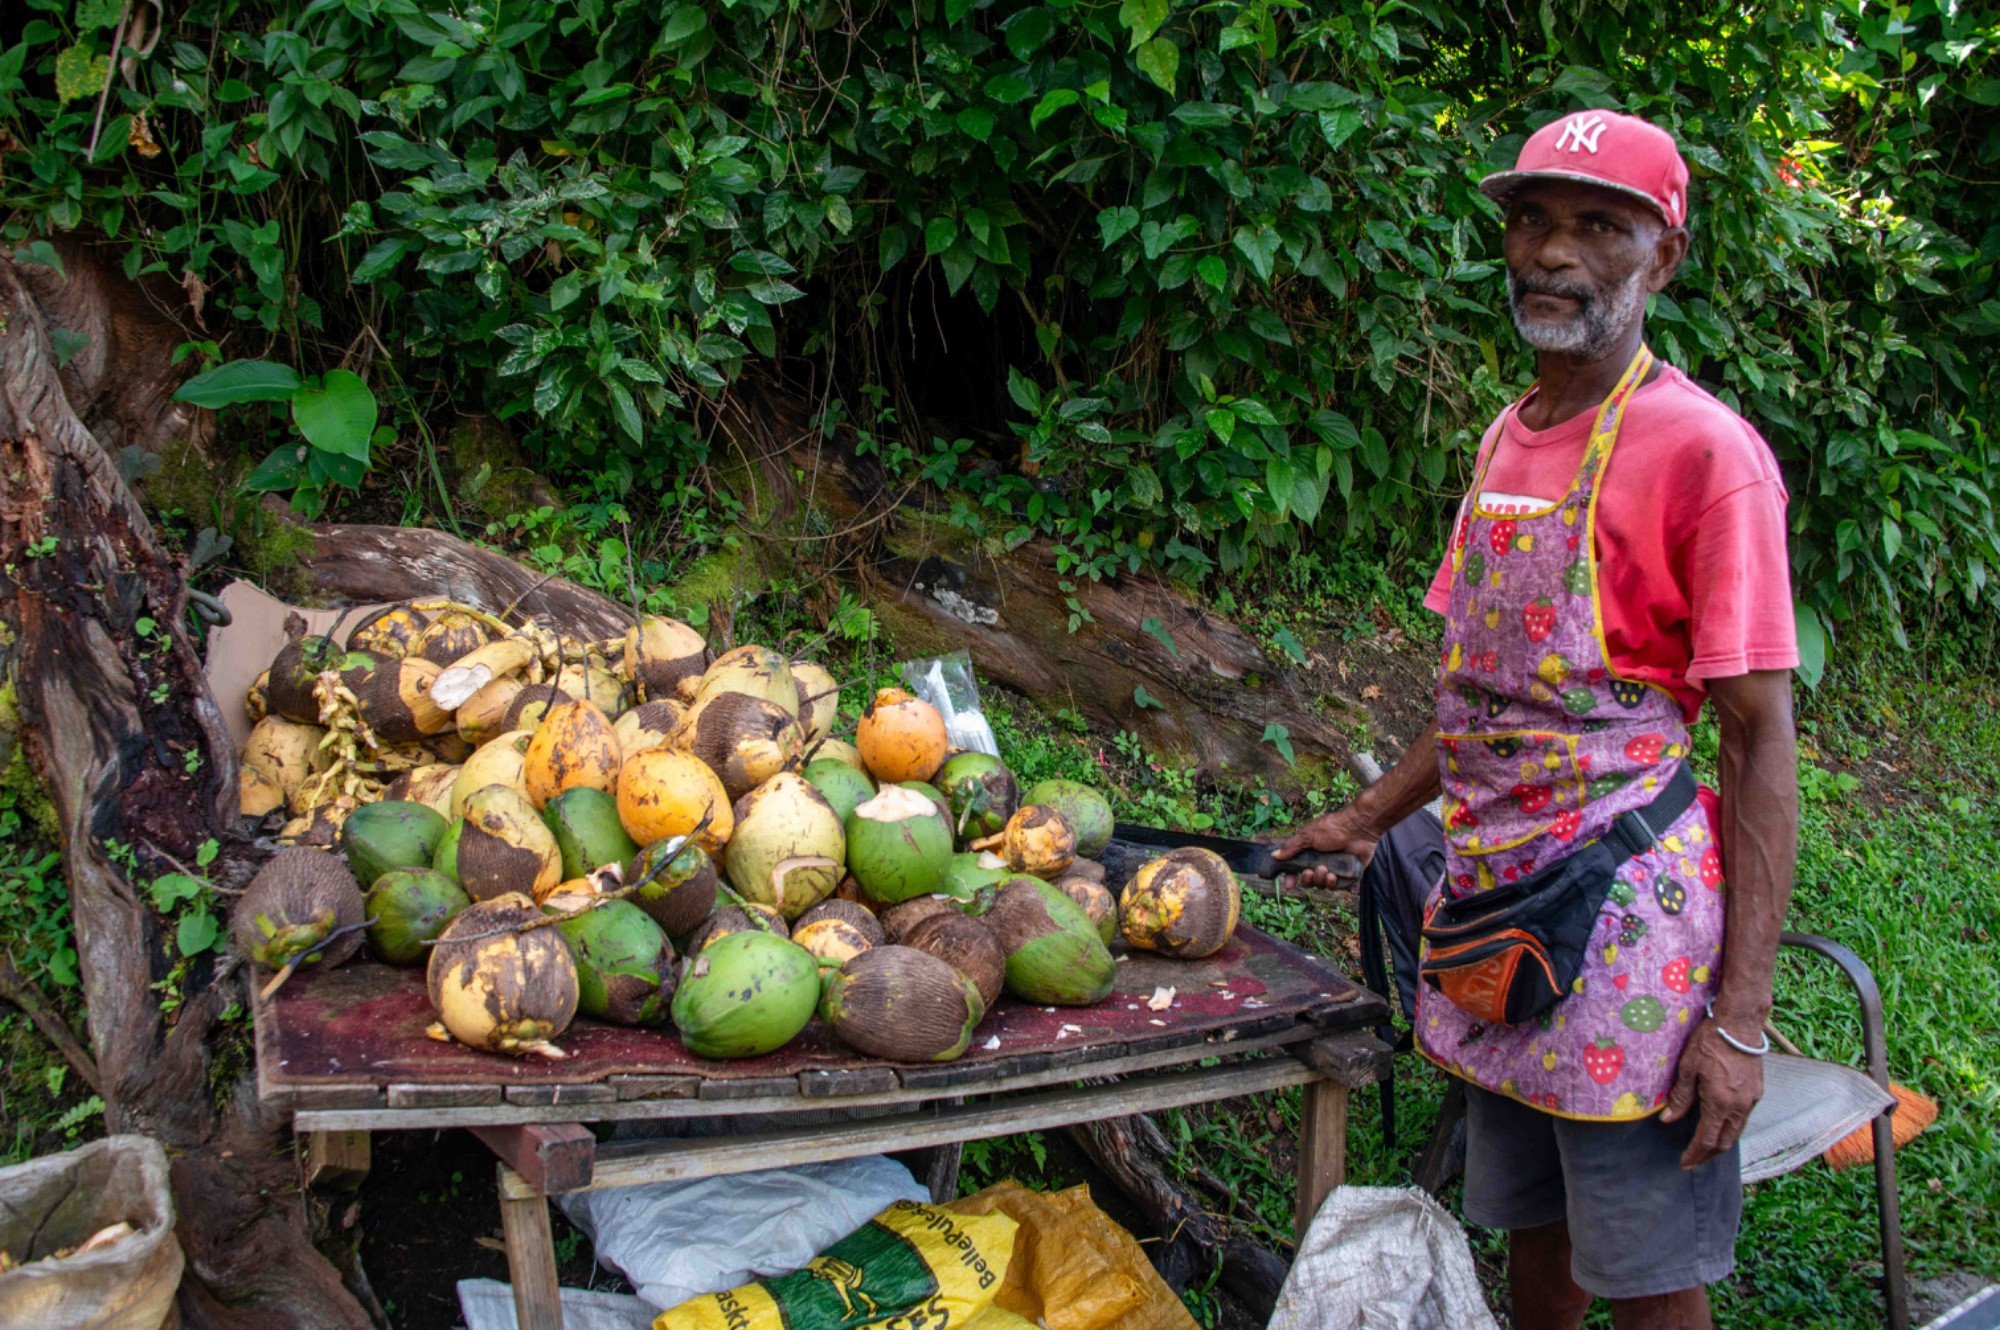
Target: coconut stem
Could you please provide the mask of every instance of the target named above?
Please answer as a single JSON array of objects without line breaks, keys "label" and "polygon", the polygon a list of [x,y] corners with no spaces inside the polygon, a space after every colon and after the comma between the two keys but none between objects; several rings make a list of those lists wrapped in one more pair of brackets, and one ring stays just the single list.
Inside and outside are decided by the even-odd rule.
[{"label": "coconut stem", "polygon": [[258,994],[259,1000],[268,1000],[288,981],[308,956],[323,952],[330,943],[346,935],[367,929],[377,923],[379,917],[372,917],[364,921],[332,930],[309,951],[295,956],[280,968]]}]

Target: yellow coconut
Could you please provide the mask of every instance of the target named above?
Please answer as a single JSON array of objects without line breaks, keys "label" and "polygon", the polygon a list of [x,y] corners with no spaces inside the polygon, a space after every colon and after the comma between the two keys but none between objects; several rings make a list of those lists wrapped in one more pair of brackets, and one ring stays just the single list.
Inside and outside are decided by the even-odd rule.
[{"label": "yellow coconut", "polygon": [[[319,726],[291,721],[277,715],[268,715],[253,727],[241,756],[243,768],[256,770],[281,792],[282,800],[289,803],[297,799],[301,788],[308,778],[326,769],[329,764],[328,754],[320,746],[327,732]],[[292,811],[303,814],[304,806],[297,806]]]},{"label": "yellow coconut", "polygon": [[476,748],[508,729],[507,718],[514,701],[525,685],[518,677],[504,676],[489,681],[458,706],[454,714],[456,732]]},{"label": "yellow coconut", "polygon": [[709,822],[697,840],[711,856],[717,856],[732,834],[735,823],[730,801],[719,777],[698,758],[666,747],[633,754],[621,766],[616,792],[619,817],[628,835],[641,845],[692,832],[705,817]]},{"label": "yellow coconut", "polygon": [[724,857],[724,869],[733,887],[748,900],[771,905],[791,921],[828,896],[840,882],[847,845],[839,814],[821,793],[797,773],[781,772],[738,800],[733,809],[735,824]]},{"label": "yellow coconut", "polygon": [[284,791],[259,769],[244,764],[239,770],[239,812],[244,817],[261,818],[285,806],[286,800]]},{"label": "yellow coconut", "polygon": [[708,666],[710,655],[706,642],[695,629],[675,619],[653,616],[644,619],[626,633],[623,663],[625,675],[636,684],[641,699],[647,702],[677,698],[682,680],[698,679]]},{"label": "yellow coconut", "polygon": [[626,756],[651,748],[665,746],[684,714],[685,708],[675,701],[661,699],[641,703],[620,715],[613,726],[622,753]]},{"label": "yellow coconut", "polygon": [[474,1047],[511,1055],[536,1054],[557,1059],[564,1055],[550,1041],[560,1036],[574,1017],[579,997],[578,976],[572,952],[556,927],[527,928],[545,916],[526,895],[508,894],[470,906],[448,923],[427,965],[427,991],[442,1024],[433,1037],[448,1035]]},{"label": "yellow coconut", "polygon": [[975,848],[991,848],[996,840],[998,852],[1015,872],[1052,880],[1062,875],[1076,859],[1076,833],[1066,817],[1048,805],[1028,805],[1016,811],[998,836],[975,842]]},{"label": "yellow coconut", "polygon": [[620,676],[600,663],[581,664],[572,662],[563,666],[555,680],[556,687],[574,699],[590,701],[609,718],[619,716],[625,709],[626,684]]},{"label": "yellow coconut", "polygon": [[824,738],[818,742],[816,747],[809,746],[811,760],[816,761],[821,759],[839,761],[866,775],[867,769],[859,751],[853,744],[839,738]]},{"label": "yellow coconut", "polygon": [[415,768],[396,777],[384,791],[384,800],[425,804],[447,818],[452,816],[452,793],[460,768],[454,765],[432,764]]},{"label": "yellow coconut", "polygon": [[1213,954],[1227,944],[1240,920],[1242,891],[1234,873],[1220,855],[1203,848],[1186,847],[1173,850],[1143,865],[1121,894],[1119,913],[1123,933],[1129,944],[1179,958],[1202,958]]},{"label": "yellow coconut", "polygon": [[459,829],[454,853],[457,881],[474,900],[487,900],[513,891],[538,898],[562,882],[560,850],[554,835],[523,793],[510,785],[490,785],[474,791],[463,804],[463,826]]},{"label": "yellow coconut", "polygon": [[732,799],[739,798],[780,772],[796,769],[801,763],[805,744],[796,716],[764,698],[746,693],[723,691],[701,695],[669,738],[671,747],[693,754],[718,774]]},{"label": "yellow coconut", "polygon": [[552,708],[532,738],[524,757],[524,780],[529,797],[539,809],[567,789],[585,787],[608,791],[615,790],[621,756],[613,725],[593,702],[580,700]]},{"label": "yellow coconut", "polygon": [[410,653],[432,662],[443,670],[489,642],[493,635],[485,623],[459,611],[445,611],[429,624],[417,638]]},{"label": "yellow coconut", "polygon": [[449,816],[455,818],[461,815],[466,798],[473,792],[489,784],[503,784],[516,788],[526,795],[525,755],[534,736],[532,731],[517,730],[504,733],[483,745],[461,765],[451,790]]},{"label": "yellow coconut", "polygon": [[839,699],[839,684],[826,668],[814,662],[792,662],[791,673],[799,701],[798,715],[809,746],[826,736],[837,718]]},{"label": "yellow coconut", "polygon": [[428,616],[408,606],[389,606],[375,612],[364,619],[351,630],[347,639],[347,649],[367,652],[383,660],[400,658],[410,654],[428,623]]},{"label": "yellow coconut", "polygon": [[701,678],[696,694],[698,699],[720,692],[736,692],[764,698],[796,718],[798,713],[798,693],[793,680],[789,661],[781,654],[763,646],[745,644],[716,658]]},{"label": "yellow coconut", "polygon": [[950,748],[944,720],[936,708],[899,688],[880,688],[858,722],[855,742],[868,773],[881,782],[929,781],[945,761]]},{"label": "yellow coconut", "polygon": [[265,718],[269,713],[268,697],[267,693],[271,672],[267,669],[261,673],[246,692],[244,704],[246,716],[253,726]]}]

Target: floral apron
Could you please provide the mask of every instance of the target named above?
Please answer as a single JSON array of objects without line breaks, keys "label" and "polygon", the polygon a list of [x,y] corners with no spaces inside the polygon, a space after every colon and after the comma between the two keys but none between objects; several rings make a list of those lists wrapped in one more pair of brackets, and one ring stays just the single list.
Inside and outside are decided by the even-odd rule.
[{"label": "floral apron", "polygon": [[[1596,503],[1625,405],[1654,362],[1643,346],[1599,412],[1569,493],[1548,509],[1503,517],[1478,508],[1491,448],[1462,507],[1451,556],[1453,579],[1437,698],[1438,738],[1447,846],[1446,892],[1461,898],[1547,865],[1603,833],[1618,815],[1651,802],[1687,756],[1688,738],[1679,703],[1664,689],[1614,675],[1604,643],[1594,538]],[[1697,800],[1650,851],[1620,866],[1570,995],[1535,1020],[1512,1026],[1481,1023],[1426,984],[1418,993],[1416,1041],[1427,1058],[1473,1083],[1564,1117],[1607,1121],[1643,1117],[1663,1106],[1683,1047],[1719,980],[1723,928],[1721,862],[1706,810]]]}]

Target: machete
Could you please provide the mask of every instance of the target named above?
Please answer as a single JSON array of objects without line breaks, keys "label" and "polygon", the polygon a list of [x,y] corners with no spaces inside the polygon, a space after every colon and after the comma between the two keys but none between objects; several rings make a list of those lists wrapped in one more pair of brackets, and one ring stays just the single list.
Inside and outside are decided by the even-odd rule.
[{"label": "machete", "polygon": [[1168,849],[1187,847],[1205,848],[1219,855],[1237,874],[1274,880],[1310,868],[1325,868],[1344,881],[1357,882],[1363,869],[1360,861],[1349,853],[1303,850],[1291,860],[1280,861],[1272,857],[1278,845],[1261,843],[1119,823],[1114,826],[1113,839],[1135,845]]}]

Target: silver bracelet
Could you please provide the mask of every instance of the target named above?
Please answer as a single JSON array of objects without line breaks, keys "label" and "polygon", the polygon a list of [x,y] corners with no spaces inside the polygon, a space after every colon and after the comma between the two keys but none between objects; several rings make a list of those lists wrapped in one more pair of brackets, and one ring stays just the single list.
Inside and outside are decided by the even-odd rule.
[{"label": "silver bracelet", "polygon": [[1712,999],[1707,1002],[1705,1010],[1709,1020],[1714,1026],[1716,1033],[1732,1048],[1746,1055],[1757,1057],[1763,1057],[1771,1051],[1771,1043],[1767,1033],[1762,1036],[1762,1043],[1760,1047],[1746,1045],[1731,1035],[1716,1022]]}]

